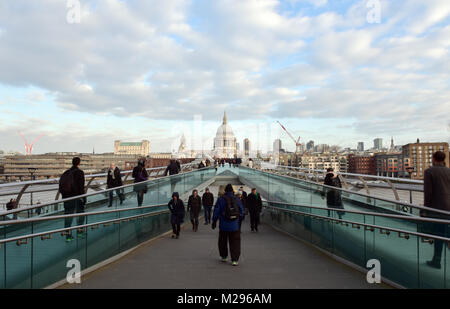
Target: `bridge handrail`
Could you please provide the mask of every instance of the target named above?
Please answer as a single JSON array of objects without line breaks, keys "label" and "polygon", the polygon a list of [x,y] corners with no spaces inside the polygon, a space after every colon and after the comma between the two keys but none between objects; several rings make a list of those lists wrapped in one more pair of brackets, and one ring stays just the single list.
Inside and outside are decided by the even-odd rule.
[{"label": "bridge handrail", "polygon": [[[57,182],[61,178],[53,178],[49,179],[37,180],[28,181],[16,182],[6,183],[0,184],[0,188],[19,186],[40,184],[53,183]],[[85,175],[85,179],[101,177],[106,177],[108,173],[101,173],[99,174],[93,174]],[[157,170],[164,169],[168,166],[162,166],[160,167],[148,168],[145,170],[149,171],[152,171]],[[182,164],[181,167],[184,168],[191,166],[195,166],[197,164],[193,163],[189,163],[185,164]],[[129,170],[125,171],[121,171],[121,176],[126,175],[132,173],[133,170]]]},{"label": "bridge handrail", "polygon": [[[350,194],[362,196],[368,198],[375,199],[403,206],[415,208],[421,210],[434,212],[446,215],[450,215],[450,211],[441,210],[424,206],[413,204],[381,197],[368,195],[358,192],[356,192],[342,188],[329,186],[324,184],[302,179],[301,181],[307,183],[320,186],[334,190],[338,190]],[[267,173],[275,176],[284,177],[297,181],[299,181],[299,179],[286,175],[282,175],[276,174],[266,171],[261,170],[261,172]],[[243,166],[239,167],[242,168],[252,170],[256,170]]]},{"label": "bridge handrail", "polygon": [[[407,235],[412,235],[428,239],[442,240],[443,241],[450,242],[450,238],[435,235],[416,232],[383,226],[340,219],[303,212],[297,210],[293,210],[264,205],[265,208],[271,208],[280,211],[293,213],[329,221],[340,222],[357,226],[361,226],[368,227],[385,231],[390,231],[400,233]],[[43,236],[75,230],[86,229],[86,228],[96,226],[118,222],[127,221],[134,219],[166,213],[169,213],[169,210],[161,210],[154,212],[113,219],[65,228],[18,236],[5,239],[0,239],[0,244],[26,239]],[[138,209],[144,209],[163,206],[164,204],[154,205],[129,209],[114,210],[117,211],[122,211]],[[60,218],[79,216],[83,214],[75,214],[73,215],[57,216]],[[83,213],[86,215],[91,215],[94,213]],[[278,202],[265,202],[268,203],[280,203]],[[300,206],[303,207],[312,207],[310,206]],[[111,213],[115,211],[107,211]]]},{"label": "bridge handrail", "polygon": [[[17,213],[22,212],[30,211],[35,209],[53,205],[55,204],[83,198],[95,195],[102,194],[112,191],[135,186],[137,184],[133,183],[131,184],[123,185],[123,186],[106,189],[101,191],[88,193],[81,195],[64,199],[54,201],[46,203],[35,205],[29,207],[19,208],[7,211],[0,212],[0,216],[5,216]],[[190,171],[170,176],[162,176],[164,177],[150,179],[139,183],[140,185],[149,183],[154,181],[168,178],[172,177],[176,177],[179,175],[186,175],[197,171],[202,170],[212,169],[212,167],[205,167],[205,168],[194,170],[196,171]]]},{"label": "bridge handrail", "polygon": [[[404,178],[389,177],[365,174],[361,174],[344,172],[335,172],[338,174],[349,176],[357,177],[372,178],[379,180],[387,180],[391,181],[422,185],[424,184],[423,180],[416,180]],[[280,165],[274,165],[275,168],[293,169],[297,170],[315,172],[325,174],[327,173],[326,170],[315,169],[311,169],[299,167],[286,166]]]},{"label": "bridge handrail", "polygon": [[[0,239],[0,244],[26,239],[31,238],[48,235],[65,232],[66,231],[78,230],[83,229],[94,226],[97,226],[105,224],[119,222],[124,221],[128,221],[131,219],[136,219],[142,217],[146,217],[171,212],[168,210],[161,210],[159,211],[142,214],[119,218],[102,221],[86,224],[80,225],[48,231],[18,236],[13,237],[4,239]],[[145,207],[147,208],[154,207],[159,207],[159,205],[154,205],[150,206]],[[76,215],[69,215],[72,216],[80,216],[81,214]],[[144,209],[144,207],[140,207],[140,209]]]},{"label": "bridge handrail", "polygon": [[[264,207],[286,212],[294,213],[311,217],[323,219],[328,221],[332,221],[345,223],[354,225],[355,226],[361,226],[373,228],[378,229],[385,231],[389,231],[401,233],[407,235],[412,235],[428,239],[442,240],[450,243],[450,238],[448,238],[436,235],[422,233],[410,231],[389,227],[371,224],[351,221],[335,218],[308,213],[303,212],[295,210],[286,209],[270,206],[264,206]],[[309,205],[304,207],[310,207]]]}]

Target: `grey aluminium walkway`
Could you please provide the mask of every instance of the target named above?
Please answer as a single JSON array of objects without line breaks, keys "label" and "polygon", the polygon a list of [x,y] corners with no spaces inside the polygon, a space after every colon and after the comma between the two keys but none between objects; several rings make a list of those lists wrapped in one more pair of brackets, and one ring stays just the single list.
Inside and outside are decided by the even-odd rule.
[{"label": "grey aluminium walkway", "polygon": [[66,285],[61,288],[79,288],[94,289],[99,288],[114,289],[119,288],[184,289],[188,288],[193,289],[201,288],[208,289],[248,289],[325,288],[388,288],[384,285],[369,285],[364,274],[336,261],[312,247],[278,231],[267,225],[262,225],[258,233],[250,233],[247,220],[243,223],[242,240],[242,252],[239,267],[233,267],[229,262],[225,264],[219,260],[217,244],[218,231],[201,223],[198,233],[194,233],[189,223],[182,229],[180,239],[172,239],[168,235],[144,245],[121,259],[82,278],[82,283],[77,285]]}]

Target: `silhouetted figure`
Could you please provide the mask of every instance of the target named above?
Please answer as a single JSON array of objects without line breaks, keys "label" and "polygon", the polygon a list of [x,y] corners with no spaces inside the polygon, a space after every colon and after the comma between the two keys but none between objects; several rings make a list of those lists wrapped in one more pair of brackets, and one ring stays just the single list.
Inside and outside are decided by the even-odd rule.
[{"label": "silhouetted figure", "polygon": [[[327,203],[327,208],[345,209],[344,208],[341,196],[341,191],[328,188],[323,188],[326,193]],[[341,182],[338,176],[332,168],[328,168],[327,173],[324,180],[324,184],[328,186],[340,188],[342,187]],[[340,220],[345,213],[341,211],[336,211]],[[327,216],[331,216],[331,212],[329,211]]]},{"label": "silhouetted figure", "polygon": [[173,231],[172,238],[174,238],[178,239],[180,235],[181,225],[183,223],[185,215],[185,209],[184,204],[182,200],[180,200],[179,195],[176,191],[172,194],[172,198],[168,204],[168,207],[170,211],[171,215],[171,223]]},{"label": "silhouetted figure", "polygon": [[133,169],[132,176],[134,179],[134,191],[136,192],[137,196],[138,206],[142,206],[143,202],[144,196],[147,192],[147,184],[145,183],[148,179],[148,174],[145,168],[145,161],[143,160],[139,160],[137,166]]}]

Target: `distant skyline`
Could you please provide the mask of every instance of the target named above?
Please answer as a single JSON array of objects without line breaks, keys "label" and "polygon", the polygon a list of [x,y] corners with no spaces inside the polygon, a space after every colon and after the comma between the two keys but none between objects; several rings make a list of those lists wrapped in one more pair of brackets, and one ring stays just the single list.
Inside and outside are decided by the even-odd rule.
[{"label": "distant skyline", "polygon": [[[181,134],[185,132],[188,146],[211,148],[224,111],[242,148],[244,138],[250,138],[252,149],[271,150],[274,139],[281,138],[285,150],[294,151],[295,145],[278,126],[277,119],[296,137],[300,135],[302,141],[356,148],[358,142],[364,142],[365,149],[373,148],[373,138],[383,138],[384,147],[389,147],[392,135],[396,145],[412,143],[418,138],[424,142],[450,142],[450,0],[412,0],[398,1],[380,0],[380,23],[371,20],[367,0],[245,0],[186,1],[180,0],[81,0],[80,22],[69,23],[67,3],[63,0],[13,0],[0,3],[0,150],[25,152],[19,130],[30,141],[42,134],[43,138],[34,146],[34,153],[63,152],[112,152],[114,140],[151,140],[151,152],[168,152],[177,148]],[[202,118],[201,130],[198,130],[198,117]]]}]

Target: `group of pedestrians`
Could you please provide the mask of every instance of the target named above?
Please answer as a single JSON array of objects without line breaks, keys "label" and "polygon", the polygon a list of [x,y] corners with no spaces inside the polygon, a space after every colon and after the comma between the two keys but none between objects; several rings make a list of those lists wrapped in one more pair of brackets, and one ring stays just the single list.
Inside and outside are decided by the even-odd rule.
[{"label": "group of pedestrians", "polygon": [[[237,266],[239,261],[241,244],[241,226],[246,214],[250,214],[250,224],[252,232],[258,232],[259,219],[262,208],[262,200],[256,189],[252,189],[251,193],[247,195],[243,187],[235,194],[232,184],[229,184],[225,187],[224,194],[217,199],[213,213],[212,210],[214,203],[214,196],[207,187],[204,193],[200,199],[197,189],[193,190],[192,194],[189,198],[187,208],[194,233],[198,231],[199,223],[199,217],[203,205],[204,213],[205,225],[211,225],[213,231],[217,226],[217,221],[219,221],[219,237],[218,242],[219,254],[223,262],[227,262],[228,252],[228,243],[230,252],[232,265]],[[180,236],[180,228],[184,221],[185,213],[185,207],[177,192],[173,192],[171,201],[167,204],[171,214],[172,234],[172,238],[178,239]]]},{"label": "group of pedestrians", "polygon": [[239,167],[240,164],[242,164],[242,159],[240,158],[223,158],[221,159],[216,159],[215,164],[215,166],[218,166],[225,167],[225,164],[228,164],[230,168],[231,167],[235,167],[233,168]]}]

